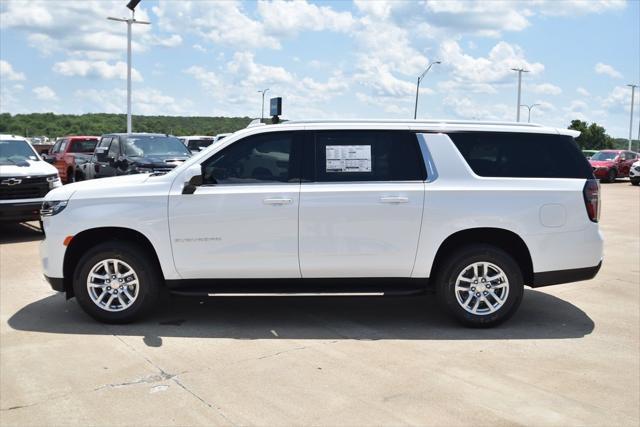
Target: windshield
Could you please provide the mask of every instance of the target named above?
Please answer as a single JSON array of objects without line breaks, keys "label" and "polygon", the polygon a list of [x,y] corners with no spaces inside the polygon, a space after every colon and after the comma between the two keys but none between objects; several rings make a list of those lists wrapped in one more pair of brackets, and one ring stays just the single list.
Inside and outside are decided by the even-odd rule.
[{"label": "windshield", "polygon": [[591,160],[602,161],[608,161],[613,160],[617,157],[618,153],[616,152],[611,152],[602,151],[595,153],[591,158]]},{"label": "windshield", "polygon": [[132,136],[127,138],[124,151],[125,155],[134,157],[151,156],[188,156],[191,154],[180,140],[174,137],[156,136]]},{"label": "windshield", "polygon": [[0,164],[6,165],[11,164],[21,163],[27,160],[38,161],[38,157],[28,142],[24,140],[0,140]]},{"label": "windshield", "polygon": [[79,153],[93,153],[98,141],[97,139],[88,139],[84,140],[74,140],[68,152]]},{"label": "windshield", "polygon": [[188,148],[193,150],[194,149],[198,149],[206,147],[212,144],[213,143],[213,139],[193,139],[188,141]]}]

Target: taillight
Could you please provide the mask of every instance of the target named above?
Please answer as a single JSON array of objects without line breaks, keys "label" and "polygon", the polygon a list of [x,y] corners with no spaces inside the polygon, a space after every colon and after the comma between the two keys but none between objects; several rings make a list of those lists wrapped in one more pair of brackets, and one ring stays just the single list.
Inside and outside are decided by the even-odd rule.
[{"label": "taillight", "polygon": [[600,186],[598,180],[594,179],[588,179],[585,184],[583,190],[583,194],[586,208],[589,219],[593,222],[598,222],[600,215]]}]

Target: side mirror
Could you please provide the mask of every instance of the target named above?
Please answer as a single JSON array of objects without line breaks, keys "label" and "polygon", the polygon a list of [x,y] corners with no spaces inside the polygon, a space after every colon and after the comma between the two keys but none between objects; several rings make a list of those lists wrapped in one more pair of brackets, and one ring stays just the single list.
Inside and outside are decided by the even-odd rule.
[{"label": "side mirror", "polygon": [[96,148],[95,152],[96,160],[99,162],[103,162],[103,163],[108,161],[107,154],[108,154],[107,149],[106,147],[98,147],[100,148]]},{"label": "side mirror", "polygon": [[193,194],[196,190],[197,187],[202,185],[203,183],[202,168],[200,164],[193,164],[183,173],[184,183],[182,194]]}]

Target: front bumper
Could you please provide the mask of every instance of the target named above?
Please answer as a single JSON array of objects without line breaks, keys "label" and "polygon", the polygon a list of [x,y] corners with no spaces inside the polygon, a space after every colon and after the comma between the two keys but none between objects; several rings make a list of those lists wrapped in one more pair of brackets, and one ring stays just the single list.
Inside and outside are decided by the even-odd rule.
[{"label": "front bumper", "polygon": [[40,210],[42,202],[40,199],[36,201],[20,202],[19,201],[6,203],[0,203],[0,221],[9,222],[13,222],[32,221],[40,219]]},{"label": "front bumper", "polygon": [[596,168],[598,169],[593,169],[593,173],[596,178],[608,178],[608,176],[610,168]]}]

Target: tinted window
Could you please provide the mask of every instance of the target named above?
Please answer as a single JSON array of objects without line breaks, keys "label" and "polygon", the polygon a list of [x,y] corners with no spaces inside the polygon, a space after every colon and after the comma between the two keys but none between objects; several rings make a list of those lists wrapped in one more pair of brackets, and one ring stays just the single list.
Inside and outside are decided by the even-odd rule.
[{"label": "tinted window", "polygon": [[448,134],[473,171],[478,175],[488,177],[550,178],[592,178],[592,170],[589,164],[571,137],[558,135],[519,133],[482,132],[463,132]]},{"label": "tinted window", "polygon": [[110,137],[105,137],[101,139],[97,147],[103,148],[104,147],[108,147],[110,143],[112,138]]},{"label": "tinted window", "polygon": [[134,157],[151,156],[172,156],[189,157],[190,153],[182,142],[178,139],[174,137],[149,135],[136,135],[127,137],[124,146],[124,151],[125,155]]},{"label": "tinted window", "polygon": [[199,150],[199,149],[207,147],[213,143],[213,139],[193,139],[188,141],[188,148],[191,150]]},{"label": "tinted window", "polygon": [[120,148],[119,139],[118,137],[114,137],[110,146],[109,147],[108,153],[109,157],[117,158],[119,156],[120,152]]},{"label": "tinted window", "polygon": [[284,182],[297,182],[298,180],[291,168],[291,158],[294,136],[293,132],[277,132],[251,136],[236,142],[210,158],[203,165],[203,176],[205,184],[246,184]]},{"label": "tinted window", "polygon": [[352,131],[336,131],[316,132],[315,137],[316,181],[323,182],[368,181],[403,181],[424,180],[426,176],[423,160],[414,134],[402,131]]},{"label": "tinted window", "polygon": [[72,144],[70,148],[69,152],[80,153],[92,153],[96,147],[97,141],[96,139],[88,139],[86,140],[76,140],[72,141]]}]

